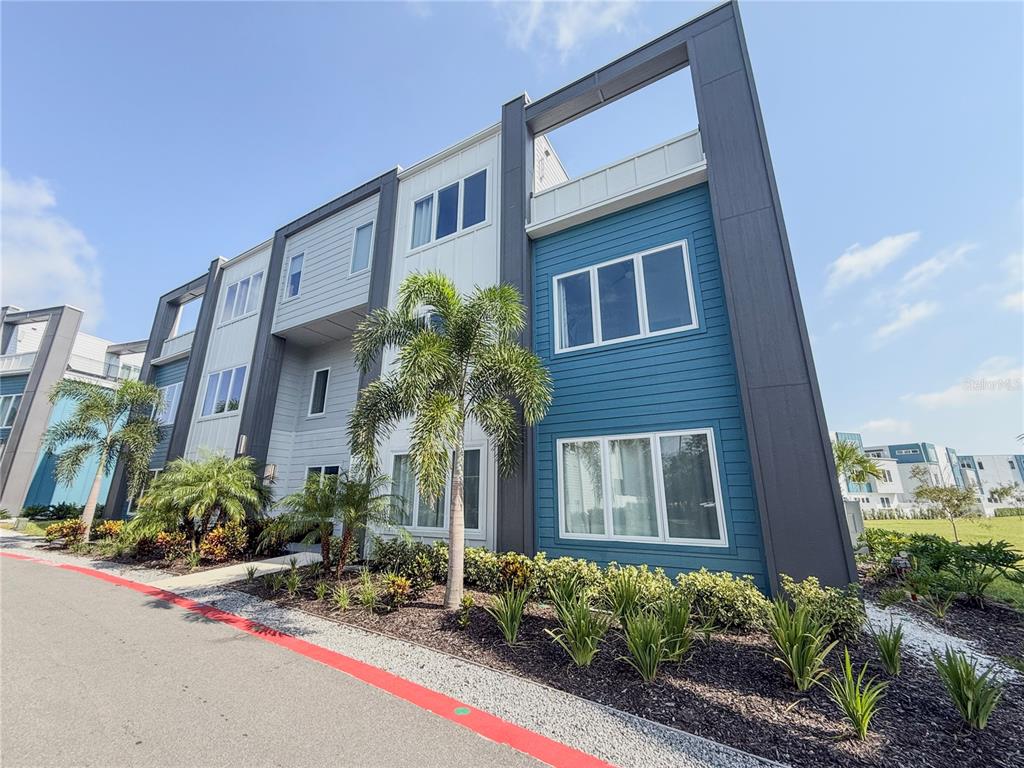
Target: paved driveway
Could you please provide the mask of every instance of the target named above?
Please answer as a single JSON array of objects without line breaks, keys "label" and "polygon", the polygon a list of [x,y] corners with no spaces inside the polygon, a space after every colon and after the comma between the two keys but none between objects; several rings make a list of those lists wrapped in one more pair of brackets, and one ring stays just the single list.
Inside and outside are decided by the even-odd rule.
[{"label": "paved driveway", "polygon": [[540,766],[538,761],[311,660],[231,628],[123,588],[60,569],[7,559],[0,562],[0,756],[3,766],[247,766],[413,766],[417,768],[471,766]]}]

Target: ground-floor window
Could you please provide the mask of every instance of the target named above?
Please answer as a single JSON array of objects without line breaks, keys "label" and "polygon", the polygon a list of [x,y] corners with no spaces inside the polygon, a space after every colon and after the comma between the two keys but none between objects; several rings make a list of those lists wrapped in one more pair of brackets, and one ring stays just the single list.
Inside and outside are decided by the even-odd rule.
[{"label": "ground-floor window", "polygon": [[891,501],[888,497],[880,497],[880,503],[883,508],[887,509],[891,508]]},{"label": "ground-floor window", "polygon": [[340,471],[340,465],[319,465],[317,466],[311,466],[307,468],[307,478],[317,476],[334,475],[338,475]]},{"label": "ground-floor window", "polygon": [[[447,479],[443,493],[431,504],[425,497],[421,498],[412,470],[408,454],[394,454],[392,470],[392,493],[396,498],[398,513],[395,523],[398,527],[447,530],[448,501],[451,489],[451,475]],[[481,451],[478,447],[464,450],[464,479],[463,496],[465,529],[476,531],[480,529],[481,489]]]},{"label": "ground-floor window", "polygon": [[718,474],[713,431],[709,429],[563,439],[557,442],[560,530],[563,537],[669,542],[719,546],[726,544],[723,506]]}]

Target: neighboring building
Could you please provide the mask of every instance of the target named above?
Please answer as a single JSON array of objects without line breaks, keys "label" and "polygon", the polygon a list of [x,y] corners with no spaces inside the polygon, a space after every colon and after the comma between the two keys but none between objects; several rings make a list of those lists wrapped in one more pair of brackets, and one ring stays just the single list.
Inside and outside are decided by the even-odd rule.
[{"label": "neighboring building", "polygon": [[[56,456],[43,448],[46,429],[71,414],[73,403],[63,400],[50,405],[49,392],[62,378],[85,380],[113,389],[121,380],[138,378],[146,342],[116,343],[78,331],[84,312],[68,305],[32,310],[6,306],[1,308],[0,369],[0,507],[15,515],[27,506],[46,506],[60,503],[85,504],[98,468],[97,457],[84,463],[74,481],[68,485],[57,482],[54,473]],[[105,501],[110,481],[109,473],[101,489],[100,502]]]},{"label": "neighboring building", "polygon": [[[252,456],[279,495],[298,489],[308,473],[328,474],[349,469],[347,420],[359,392],[380,370],[361,377],[354,368],[350,339],[360,320],[375,308],[394,304],[401,281],[413,271],[438,270],[464,291],[502,281],[520,289],[530,321],[523,340],[541,356],[554,378],[554,405],[544,421],[526,435],[518,473],[502,478],[484,432],[470,424],[465,442],[467,543],[509,550],[648,564],[674,572],[704,567],[748,574],[770,592],[780,572],[842,585],[857,578],[775,182],[735,2],[721,6],[538,101],[523,95],[502,105],[499,122],[407,169],[390,171],[277,230],[272,240],[228,262],[215,261],[208,274],[161,299],[141,375],[178,393],[165,447],[153,464],[210,450]],[[579,178],[569,178],[545,133],[687,66],[694,82],[699,128]],[[409,430],[402,424],[382,448],[382,466],[407,502],[403,527],[425,540],[447,537],[447,498],[432,506],[419,501],[408,465]],[[202,303],[195,332],[186,340],[172,326],[183,301],[204,292],[218,300]]]},{"label": "neighboring building", "polygon": [[986,515],[994,515],[997,508],[1013,506],[1009,500],[998,501],[991,493],[996,487],[1018,485],[1024,488],[1024,454],[1004,455],[963,455],[959,457],[961,470],[967,484],[975,490]]},{"label": "neighboring building", "polygon": [[[873,458],[881,471],[882,477],[863,483],[854,483],[844,476],[840,476],[839,481],[844,500],[860,502],[862,512],[893,510],[905,510],[909,507],[908,495],[904,488],[903,477],[896,459],[883,454],[883,449],[872,448],[864,451]],[[862,436],[858,433],[846,432],[837,432],[832,434],[833,439],[851,442],[864,449]]]}]

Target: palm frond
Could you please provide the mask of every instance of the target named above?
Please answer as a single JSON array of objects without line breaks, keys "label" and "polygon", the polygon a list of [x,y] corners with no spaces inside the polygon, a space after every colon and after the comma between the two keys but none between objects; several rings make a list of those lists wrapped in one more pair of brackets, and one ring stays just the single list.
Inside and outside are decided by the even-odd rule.
[{"label": "palm frond", "polygon": [[393,374],[388,374],[369,384],[359,395],[356,406],[349,417],[349,431],[352,455],[361,462],[368,472],[375,472],[378,466],[377,453],[379,442],[387,437],[402,419],[411,414],[411,407],[401,398],[398,378]]},{"label": "palm frond", "polygon": [[417,478],[421,494],[432,500],[441,495],[449,472],[451,452],[457,446],[461,444],[465,418],[462,403],[446,391],[435,391],[422,401],[414,418],[411,431],[410,454],[411,469]]},{"label": "palm frond", "polygon": [[398,311],[407,317],[415,316],[420,309],[427,309],[439,316],[446,324],[455,321],[463,307],[462,299],[450,278],[436,271],[424,273],[412,273],[403,280],[398,292]]},{"label": "palm frond", "polygon": [[402,346],[422,328],[422,323],[410,315],[384,308],[380,308],[375,310],[361,322],[353,340],[353,348],[357,365],[362,372],[368,371],[386,349]]}]

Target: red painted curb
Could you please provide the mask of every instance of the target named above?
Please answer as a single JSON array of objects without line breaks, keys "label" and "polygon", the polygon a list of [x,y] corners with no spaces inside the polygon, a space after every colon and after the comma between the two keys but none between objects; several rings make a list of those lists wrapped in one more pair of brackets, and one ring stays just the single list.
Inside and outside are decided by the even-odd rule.
[{"label": "red painted curb", "polygon": [[610,764],[595,757],[478,709],[472,708],[450,697],[366,663],[308,642],[237,615],[194,601],[171,592],[90,568],[46,560],[16,553],[0,552],[0,556],[46,565],[86,575],[172,604],[289,650],[326,665],[468,729],[494,742],[507,745],[555,768],[613,768]]}]

